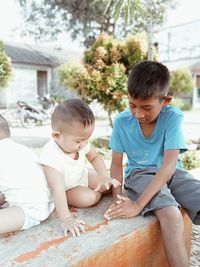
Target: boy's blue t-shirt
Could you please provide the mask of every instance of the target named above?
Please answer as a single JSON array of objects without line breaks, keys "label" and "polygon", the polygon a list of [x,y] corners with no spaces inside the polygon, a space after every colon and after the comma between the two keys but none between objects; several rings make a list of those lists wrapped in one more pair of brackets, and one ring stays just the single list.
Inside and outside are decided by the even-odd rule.
[{"label": "boy's blue t-shirt", "polygon": [[[116,117],[112,134],[110,142],[110,146],[112,150],[118,153],[126,153],[128,158],[127,167],[125,171],[125,177],[127,177],[133,169],[138,169],[151,167],[155,167],[159,169],[163,161],[164,151],[167,150],[173,150],[180,149],[180,152],[184,152],[187,150],[183,135],[182,126],[183,115],[180,110],[172,106],[167,106],[162,108],[157,120],[156,125],[150,137],[146,138],[143,134],[138,121],[132,114],[129,108],[122,112]],[[179,161],[177,161],[177,168],[182,168],[182,167]]]}]

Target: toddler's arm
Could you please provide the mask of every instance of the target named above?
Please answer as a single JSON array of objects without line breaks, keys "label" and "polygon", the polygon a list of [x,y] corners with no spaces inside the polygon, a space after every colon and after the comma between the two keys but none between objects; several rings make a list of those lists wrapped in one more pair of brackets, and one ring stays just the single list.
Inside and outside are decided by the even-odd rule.
[{"label": "toddler's arm", "polygon": [[84,222],[71,216],[68,207],[64,184],[62,176],[58,171],[48,166],[44,166],[44,170],[50,187],[52,189],[53,197],[56,209],[57,214],[61,222],[61,224],[65,234],[66,236],[68,231],[73,235],[71,236],[79,236],[81,231],[84,231]]},{"label": "toddler's arm", "polygon": [[116,179],[110,178],[110,176],[106,168],[105,164],[103,160],[100,156],[98,152],[92,147],[91,148],[87,155],[86,156],[88,160],[92,165],[98,174],[101,179],[101,181],[95,190],[101,192],[101,190],[109,190],[109,188],[113,185],[115,188],[119,186],[121,184]]}]

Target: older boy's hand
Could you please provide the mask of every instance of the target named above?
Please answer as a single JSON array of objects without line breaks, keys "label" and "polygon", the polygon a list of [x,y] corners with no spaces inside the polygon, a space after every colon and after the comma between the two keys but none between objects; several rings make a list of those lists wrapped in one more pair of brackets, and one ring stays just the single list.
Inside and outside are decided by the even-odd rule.
[{"label": "older boy's hand", "polygon": [[94,191],[103,192],[110,189],[111,186],[114,186],[115,188],[121,185],[121,183],[117,180],[113,178],[103,178],[102,180],[94,190]]},{"label": "older boy's hand", "polygon": [[85,222],[76,218],[75,218],[71,216],[69,217],[67,217],[63,222],[62,220],[62,224],[61,224],[65,235],[67,236],[69,231],[71,233],[73,237],[78,236],[80,236],[80,232],[84,232],[85,230]]},{"label": "older boy's hand", "polygon": [[135,202],[130,199],[126,197],[121,195],[117,195],[118,199],[116,202],[109,207],[104,215],[104,217],[108,220],[114,219],[117,218],[127,218],[134,217],[138,215],[139,215],[142,210],[142,206],[141,208],[135,200]]}]

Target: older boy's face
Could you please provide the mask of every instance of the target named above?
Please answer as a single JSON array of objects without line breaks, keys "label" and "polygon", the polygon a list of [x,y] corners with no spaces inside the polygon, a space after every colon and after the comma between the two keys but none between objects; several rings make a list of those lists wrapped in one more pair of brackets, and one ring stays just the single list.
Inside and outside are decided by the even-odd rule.
[{"label": "older boy's face", "polygon": [[129,94],[128,99],[129,97],[129,106],[132,113],[135,118],[142,124],[149,124],[155,122],[163,106],[166,106],[170,101],[167,97],[161,101],[160,100],[160,99],[152,97],[149,98],[144,100],[140,98],[134,99],[136,98],[132,98]]},{"label": "older boy's face", "polygon": [[54,140],[65,153],[75,153],[81,150],[87,143],[94,129],[94,124],[87,126],[84,127],[84,126],[78,123],[75,124],[71,126],[61,133],[57,133],[59,134],[57,136],[53,135]]}]

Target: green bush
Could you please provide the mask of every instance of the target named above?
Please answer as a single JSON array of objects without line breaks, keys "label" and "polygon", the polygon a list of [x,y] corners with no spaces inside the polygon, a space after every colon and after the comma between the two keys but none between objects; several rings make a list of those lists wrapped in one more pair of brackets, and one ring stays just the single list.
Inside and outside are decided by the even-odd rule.
[{"label": "green bush", "polygon": [[195,151],[188,151],[180,155],[180,159],[182,164],[184,168],[184,169],[189,170],[196,169],[194,168],[200,167],[200,160],[197,156],[197,152]]},{"label": "green bush", "polygon": [[175,96],[179,96],[183,93],[187,93],[192,92],[192,91],[194,87],[194,81],[191,74],[190,70],[186,69],[178,69],[173,72],[172,71],[170,82],[169,90],[169,94]]},{"label": "green bush", "polygon": [[170,104],[176,107],[177,107],[183,111],[188,111],[192,109],[192,106],[188,103],[187,103],[183,100],[179,98],[173,98]]},{"label": "green bush", "polygon": [[11,73],[12,71],[10,58],[5,53],[3,44],[0,40],[0,89],[1,89],[7,86],[10,78],[11,77]]}]

